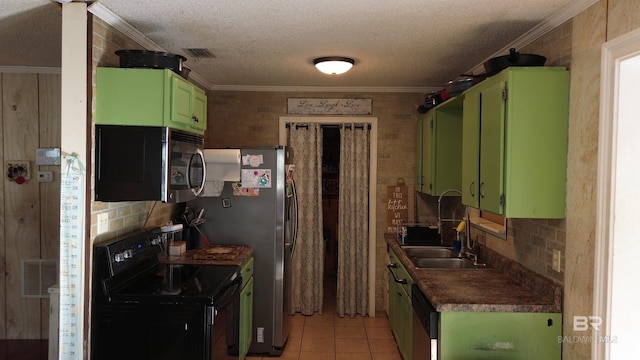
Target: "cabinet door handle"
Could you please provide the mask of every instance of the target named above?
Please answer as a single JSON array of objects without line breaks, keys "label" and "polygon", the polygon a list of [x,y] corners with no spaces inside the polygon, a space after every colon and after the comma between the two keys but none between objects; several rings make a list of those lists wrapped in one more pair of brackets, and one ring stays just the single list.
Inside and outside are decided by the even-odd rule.
[{"label": "cabinet door handle", "polygon": [[482,182],[481,181],[479,191],[481,199],[485,197],[484,192],[484,182]]},{"label": "cabinet door handle", "polygon": [[389,268],[389,273],[391,274],[394,279],[394,282],[402,284],[408,284],[407,280],[405,279],[399,279],[393,271],[390,270],[393,268],[397,268],[397,264],[393,263],[391,263],[387,265],[388,270]]},{"label": "cabinet door handle", "polygon": [[197,123],[199,122],[199,121],[198,117],[194,116],[192,116],[192,120]]},{"label": "cabinet door handle", "polygon": [[470,193],[472,197],[475,197],[476,193],[475,195],[474,190],[475,181],[472,181],[470,185]]}]

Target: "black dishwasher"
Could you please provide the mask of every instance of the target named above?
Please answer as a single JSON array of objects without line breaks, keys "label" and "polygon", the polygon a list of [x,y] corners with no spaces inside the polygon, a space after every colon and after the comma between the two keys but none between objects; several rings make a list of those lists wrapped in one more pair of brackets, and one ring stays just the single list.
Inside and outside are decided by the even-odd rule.
[{"label": "black dishwasher", "polygon": [[417,284],[412,284],[412,291],[413,321],[413,360],[438,360],[438,344],[439,314],[421,291]]}]

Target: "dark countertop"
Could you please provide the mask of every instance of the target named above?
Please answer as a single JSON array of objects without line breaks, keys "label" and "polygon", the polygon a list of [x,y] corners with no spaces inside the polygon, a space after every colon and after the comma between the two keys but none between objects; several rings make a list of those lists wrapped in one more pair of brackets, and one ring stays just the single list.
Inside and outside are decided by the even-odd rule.
[{"label": "dark countertop", "polygon": [[[254,252],[253,248],[239,245],[215,245],[208,248],[188,250],[179,256],[174,256],[168,257],[163,254],[159,255],[159,261],[164,264],[189,265],[214,266],[242,266],[248,259],[252,257]],[[211,256],[207,258],[198,258],[205,250],[214,248],[222,250],[219,257]],[[232,252],[233,256],[226,256]],[[223,250],[229,250],[228,252]]]},{"label": "dark countertop", "polygon": [[[531,274],[533,281],[529,282],[533,286],[526,286],[505,273],[491,267],[472,269],[424,269],[416,268],[402,250],[394,234],[385,234],[385,240],[398,256],[399,259],[437,311],[510,312],[529,312],[560,313],[562,308],[561,293],[561,286],[550,283],[541,285],[541,278],[537,275]],[[521,278],[522,269],[518,269]]]}]

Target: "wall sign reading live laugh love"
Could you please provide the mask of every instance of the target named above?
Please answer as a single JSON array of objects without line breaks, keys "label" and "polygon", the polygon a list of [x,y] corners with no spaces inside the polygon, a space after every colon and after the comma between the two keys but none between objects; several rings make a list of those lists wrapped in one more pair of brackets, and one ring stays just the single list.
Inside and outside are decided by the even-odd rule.
[{"label": "wall sign reading live laugh love", "polygon": [[287,114],[323,115],[371,115],[372,111],[372,99],[318,99],[296,98],[287,98]]}]

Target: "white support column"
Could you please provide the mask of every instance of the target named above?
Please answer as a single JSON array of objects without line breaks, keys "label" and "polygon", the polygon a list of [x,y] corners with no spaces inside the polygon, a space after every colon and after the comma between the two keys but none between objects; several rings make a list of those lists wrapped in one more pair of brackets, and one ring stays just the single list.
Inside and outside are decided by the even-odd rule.
[{"label": "white support column", "polygon": [[[85,202],[88,176],[84,171],[90,150],[87,146],[87,97],[88,92],[87,81],[88,76],[87,7],[86,2],[69,2],[62,5],[61,100],[61,149],[64,160],[62,164],[61,181],[60,276],[60,302],[59,359],[69,360],[88,359],[88,353],[85,347],[88,337],[84,330],[89,328],[85,323],[85,315],[88,308],[85,304],[85,297],[90,290],[86,267],[89,262],[85,257],[87,200]],[[70,156],[74,154],[73,168],[77,169],[80,164],[82,169],[73,172],[83,175],[72,178],[68,176],[71,171]]]}]

